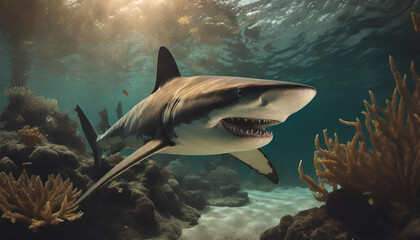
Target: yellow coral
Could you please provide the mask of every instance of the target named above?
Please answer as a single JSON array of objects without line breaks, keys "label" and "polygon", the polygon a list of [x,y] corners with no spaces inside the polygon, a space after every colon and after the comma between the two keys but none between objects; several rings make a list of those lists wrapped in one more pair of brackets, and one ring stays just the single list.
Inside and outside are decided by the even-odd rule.
[{"label": "yellow coral", "polygon": [[359,119],[354,122],[350,122],[339,119],[344,124],[356,127],[356,133],[352,140],[346,144],[340,143],[337,134],[334,134],[334,139],[329,138],[324,129],[324,138],[327,149],[320,148],[318,135],[315,139],[316,149],[314,159],[314,163],[319,180],[319,185],[311,178],[304,173],[299,163],[299,173],[301,178],[311,190],[319,201],[326,201],[328,193],[323,184],[322,179],[336,189],[338,184],[342,188],[362,193],[368,196],[376,203],[392,204],[395,215],[401,217],[419,213],[420,209],[416,209],[419,203],[418,196],[420,192],[420,80],[412,62],[411,69],[415,84],[415,91],[411,96],[406,83],[406,76],[402,79],[394,64],[391,55],[389,58],[396,85],[391,101],[387,100],[385,109],[379,106],[372,92],[369,92],[372,104],[364,101],[366,111],[361,112],[365,117],[365,124],[373,149],[368,148],[369,144],[363,130],[363,126]]},{"label": "yellow coral", "polygon": [[54,178],[51,174],[44,185],[39,176],[33,175],[29,178],[25,170],[17,181],[13,178],[12,174],[0,173],[0,209],[3,213],[2,218],[7,218],[13,223],[18,221],[30,224],[29,229],[35,231],[40,227],[49,224],[56,225],[65,220],[72,221],[81,217],[83,214],[82,212],[74,213],[78,207],[72,205],[81,193],[77,188],[73,190],[73,184],[67,179],[64,183],[59,175]]},{"label": "yellow coral", "polygon": [[42,142],[42,141],[44,137],[39,131],[39,128],[37,127],[30,128],[30,126],[29,125],[25,125],[22,130],[18,130],[17,134],[22,142],[23,143],[27,146],[34,146]]}]

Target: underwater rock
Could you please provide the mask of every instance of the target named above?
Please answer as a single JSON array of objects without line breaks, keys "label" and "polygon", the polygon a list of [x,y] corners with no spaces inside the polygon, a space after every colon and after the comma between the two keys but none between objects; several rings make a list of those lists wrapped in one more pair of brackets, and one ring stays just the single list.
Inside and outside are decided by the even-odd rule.
[{"label": "underwater rock", "polygon": [[241,187],[239,182],[233,182],[225,186],[221,186],[220,189],[221,194],[224,196],[229,196],[233,195],[239,191]]},{"label": "underwater rock", "polygon": [[293,217],[289,215],[286,215],[282,217],[278,226],[268,229],[261,234],[260,237],[261,240],[284,239],[287,232],[287,229],[292,225],[294,220]]},{"label": "underwater rock", "polygon": [[232,184],[234,182],[238,182],[239,179],[236,171],[232,169],[228,168],[224,166],[220,166],[213,170],[209,172],[208,172],[204,179],[212,183],[212,185],[216,187],[220,187]]},{"label": "underwater rock", "polygon": [[[365,236],[371,232],[371,229],[375,228],[380,219],[377,219],[377,214],[380,209],[374,209],[377,211],[374,211],[373,206],[369,204],[369,200],[368,197],[362,194],[354,192],[350,192],[343,189],[339,189],[330,193],[326,203],[326,209],[328,216],[334,219],[342,221],[347,224],[347,226],[353,230],[361,236]],[[380,215],[384,217],[385,213]]]},{"label": "underwater rock", "polygon": [[[183,176],[183,181],[181,184],[181,189],[183,192],[183,196],[187,204],[200,210],[205,208],[206,205],[227,206],[242,206],[250,202],[246,192],[238,192],[241,188],[237,172],[232,169],[222,165],[214,168],[214,169],[208,172],[204,171],[201,176],[191,175]],[[212,162],[209,159],[208,162]]]},{"label": "underwater rock", "polygon": [[215,170],[217,167],[222,165],[222,159],[216,158],[211,158],[213,159],[209,159],[205,160],[204,165],[206,171],[209,172]]},{"label": "underwater rock", "polygon": [[289,215],[282,217],[280,224],[263,232],[260,236],[260,240],[294,240],[298,239],[303,240],[347,240],[360,239],[348,229],[347,229],[343,223],[332,219],[329,220],[324,206],[318,208],[314,208],[299,212],[298,214],[293,217]]},{"label": "underwater rock", "polygon": [[21,166],[23,163],[27,162],[30,154],[34,151],[35,147],[26,146],[22,144],[15,145],[11,144],[7,144],[2,146],[3,153],[0,155],[4,156],[8,156],[12,161],[14,161],[17,166]]},{"label": "underwater rock", "polygon": [[77,155],[66,147],[61,145],[50,144],[46,144],[45,146],[36,147],[34,151],[29,155],[29,162],[26,162],[25,165],[27,169],[34,173],[44,176],[51,173],[66,172],[70,172],[64,169],[74,169],[80,166]]},{"label": "underwater rock", "polygon": [[180,188],[179,184],[177,180],[173,178],[169,178],[171,179],[168,179],[168,183],[171,187],[176,193],[179,193],[180,189]]},{"label": "underwater rock", "polygon": [[58,153],[48,147],[39,147],[34,150],[29,157],[29,159],[32,163],[32,167],[39,169],[42,169],[43,171],[50,172],[57,168],[60,164],[60,159]]},{"label": "underwater rock", "polygon": [[189,171],[187,167],[179,161],[177,160],[173,161],[171,161],[166,167],[171,173],[175,179],[179,182],[183,182],[184,178],[188,173]]},{"label": "underwater rock", "polygon": [[41,125],[39,125],[41,132],[48,135],[48,141],[58,144],[63,145],[78,151],[84,153],[86,148],[83,136],[77,131],[78,123],[70,118],[67,114],[63,114],[56,112],[52,112],[46,119],[46,121]]},{"label": "underwater rock", "polygon": [[76,168],[80,166],[79,161],[79,159],[77,155],[66,147],[66,146],[61,145],[49,144],[47,145],[58,154],[61,162],[65,165],[72,168]]},{"label": "underwater rock", "polygon": [[134,211],[132,213],[134,218],[138,220],[141,225],[150,226],[152,226],[156,224],[155,215],[155,205],[148,197],[144,196],[138,200],[137,201]]},{"label": "underwater rock", "polygon": [[177,195],[170,186],[169,184],[165,183],[159,186],[151,188],[151,195],[153,200],[157,207],[162,208],[160,209],[165,209],[172,213],[178,213],[181,205],[181,203],[178,196]]},{"label": "underwater rock", "polygon": [[199,190],[192,190],[188,191],[184,191],[184,198],[189,206],[191,206],[197,209],[198,210],[203,210],[208,204],[208,202],[203,191]]},{"label": "underwater rock", "polygon": [[219,206],[237,207],[242,206],[248,203],[249,201],[248,193],[244,192],[238,192],[236,194],[222,198],[218,198],[210,199],[209,200],[210,205]]},{"label": "underwater rock", "polygon": [[12,173],[15,176],[17,176],[19,171],[19,169],[17,166],[9,157],[6,156],[0,159],[0,172]]},{"label": "underwater rock", "polygon": [[210,182],[206,180],[205,180],[201,177],[193,175],[187,175],[184,179],[184,181],[182,187],[185,190],[211,190],[212,187]]},{"label": "underwater rock", "polygon": [[[151,160],[145,160],[133,167],[125,174],[114,180],[100,190],[90,198],[81,204],[79,209],[86,212],[85,216],[79,221],[52,226],[48,226],[35,233],[27,230],[27,226],[20,224],[11,224],[8,220],[0,219],[0,239],[41,239],[50,240],[59,235],[66,239],[101,239],[105,240],[118,239],[179,239],[182,229],[197,224],[200,215],[196,209],[185,204],[179,184],[173,177],[168,179],[164,169]],[[80,152],[66,146],[44,142],[40,145],[29,147],[20,142],[15,131],[0,131],[0,169],[3,167],[18,172],[14,175],[19,175],[24,168],[30,173],[40,175],[44,179],[49,173],[59,174],[64,178],[70,178],[76,188],[86,189],[94,183],[95,176],[92,155],[85,152]],[[125,235],[129,238],[121,238]]]}]

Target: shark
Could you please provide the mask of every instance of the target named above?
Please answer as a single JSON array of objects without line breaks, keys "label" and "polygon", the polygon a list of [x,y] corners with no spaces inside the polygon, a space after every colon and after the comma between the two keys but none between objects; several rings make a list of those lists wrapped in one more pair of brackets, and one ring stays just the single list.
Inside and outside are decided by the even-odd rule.
[{"label": "shark", "polygon": [[96,167],[103,165],[102,155],[105,148],[114,153],[126,148],[136,149],[133,153],[116,165],[104,175],[83,194],[73,205],[77,205],[91,195],[98,189],[136,164],[155,154],[202,155],[230,154],[261,174],[275,184],[279,181],[278,175],[270,161],[260,148],[268,144],[273,138],[273,133],[265,128],[282,123],[292,114],[300,110],[312,100],[316,94],[315,88],[302,84],[279,81],[227,76],[202,76],[182,77],[176,63],[170,51],[164,47],[160,47],[158,55],[156,81],[152,94],[137,104],[104,133],[99,136],[78,104],[75,109],[78,114],[82,129],[93,152]]}]

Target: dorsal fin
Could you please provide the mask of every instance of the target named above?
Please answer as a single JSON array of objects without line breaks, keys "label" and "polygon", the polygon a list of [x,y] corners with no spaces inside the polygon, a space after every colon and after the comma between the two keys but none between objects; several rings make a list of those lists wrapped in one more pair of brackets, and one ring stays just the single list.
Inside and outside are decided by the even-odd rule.
[{"label": "dorsal fin", "polygon": [[157,68],[157,75],[156,80],[155,87],[152,93],[156,91],[162,86],[169,80],[174,79],[172,78],[181,76],[175,61],[172,55],[167,48],[162,46],[159,50]]}]

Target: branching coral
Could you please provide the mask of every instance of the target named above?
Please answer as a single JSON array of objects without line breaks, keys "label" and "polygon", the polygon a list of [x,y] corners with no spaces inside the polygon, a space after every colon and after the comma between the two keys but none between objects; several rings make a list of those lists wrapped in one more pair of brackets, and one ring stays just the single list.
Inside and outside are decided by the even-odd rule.
[{"label": "branching coral", "polygon": [[337,134],[334,134],[334,139],[328,137],[325,129],[324,134],[326,149],[321,148],[317,135],[315,139],[316,150],[314,157],[314,163],[319,180],[319,186],[311,177],[304,175],[300,162],[299,173],[301,178],[313,192],[317,200],[325,202],[328,197],[328,193],[323,184],[323,180],[330,184],[336,189],[338,185],[345,189],[362,193],[370,197],[374,203],[389,204],[394,207],[394,212],[397,217],[412,216],[420,213],[418,197],[420,193],[420,80],[415,70],[414,63],[410,66],[415,84],[415,91],[411,96],[407,87],[406,76],[402,79],[394,64],[392,57],[390,56],[390,65],[395,79],[396,85],[391,101],[387,100],[385,109],[379,106],[372,92],[369,92],[372,104],[364,101],[366,111],[361,112],[365,117],[365,126],[370,138],[370,143],[373,149],[369,148],[369,143],[363,131],[363,126],[358,118],[355,123],[339,119],[343,124],[356,127],[356,133],[352,140],[346,144],[340,143]]},{"label": "branching coral", "polygon": [[12,174],[0,173],[0,209],[3,213],[2,218],[6,218],[13,222],[19,221],[30,224],[29,229],[35,231],[40,227],[48,224],[57,225],[65,220],[72,221],[82,217],[83,212],[74,213],[78,206],[72,206],[75,201],[82,192],[72,188],[73,184],[67,179],[64,183],[59,175],[54,178],[51,174],[44,185],[39,176],[33,175],[29,178],[25,170],[22,174],[17,181],[13,178]]},{"label": "branching coral", "polygon": [[12,100],[16,98],[27,98],[33,96],[34,93],[29,88],[25,86],[26,87],[11,87],[5,90],[4,93],[9,100]]},{"label": "branching coral", "polygon": [[17,134],[22,142],[23,143],[27,146],[34,146],[42,142],[42,141],[44,137],[39,131],[39,128],[37,127],[30,128],[30,126],[29,125],[25,125],[23,128],[23,129],[17,131]]},{"label": "branching coral", "polygon": [[27,111],[31,112],[42,111],[50,112],[57,111],[58,107],[57,100],[49,98],[45,99],[44,97],[34,95],[34,92],[29,89],[30,88],[26,87],[12,87],[4,91],[4,92],[10,103],[14,107],[24,108],[21,111]]}]

